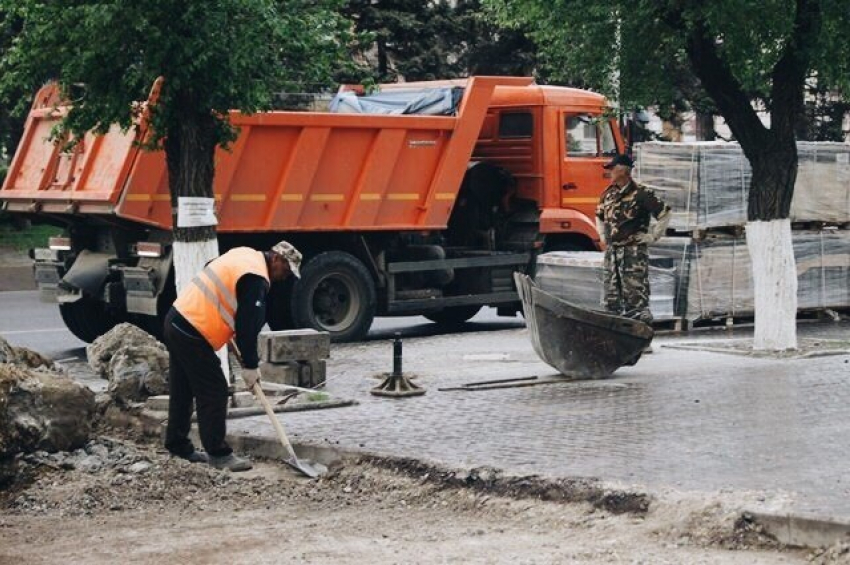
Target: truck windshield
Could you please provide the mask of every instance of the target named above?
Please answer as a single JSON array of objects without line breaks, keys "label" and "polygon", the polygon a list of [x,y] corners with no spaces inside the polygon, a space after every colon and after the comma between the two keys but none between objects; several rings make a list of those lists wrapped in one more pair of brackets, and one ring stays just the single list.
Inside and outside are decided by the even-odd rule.
[{"label": "truck windshield", "polygon": [[611,122],[607,120],[602,120],[597,116],[585,114],[567,116],[565,122],[565,141],[566,153],[568,157],[589,158],[614,154],[617,150]]}]

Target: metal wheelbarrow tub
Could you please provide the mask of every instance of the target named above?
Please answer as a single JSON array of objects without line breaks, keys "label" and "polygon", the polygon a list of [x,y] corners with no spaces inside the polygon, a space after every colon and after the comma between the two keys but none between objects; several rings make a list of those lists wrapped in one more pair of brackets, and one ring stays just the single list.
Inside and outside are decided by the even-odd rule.
[{"label": "metal wheelbarrow tub", "polygon": [[635,364],[646,347],[651,343],[654,333],[650,326],[640,321],[578,307],[537,288],[531,278],[521,273],[515,273],[514,277],[534,349],[541,359],[565,375],[580,378],[606,378],[622,366]]}]

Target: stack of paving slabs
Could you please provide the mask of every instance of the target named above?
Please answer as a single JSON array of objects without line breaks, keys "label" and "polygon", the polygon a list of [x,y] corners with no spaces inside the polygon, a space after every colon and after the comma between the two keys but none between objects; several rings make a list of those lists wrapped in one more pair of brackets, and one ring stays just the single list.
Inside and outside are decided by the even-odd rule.
[{"label": "stack of paving slabs", "polygon": [[[670,229],[688,232],[722,227],[743,226],[747,220],[748,193],[752,175],[749,163],[737,143],[711,142],[679,143],[649,142],[636,145],[635,149],[637,160],[635,176],[638,181],[656,190],[657,194],[673,209]],[[798,142],[799,166],[791,212],[792,222],[850,223],[850,144],[822,142]]]},{"label": "stack of paving slabs", "polygon": [[[604,254],[600,252],[551,252],[538,256],[535,281],[539,288],[555,296],[580,307],[596,310],[601,310],[604,292],[603,286]],[[674,261],[668,257],[650,257],[650,310],[657,321],[675,318],[675,302],[676,274]]]},{"label": "stack of paving slabs", "polygon": [[314,388],[326,381],[326,361],[330,355],[330,333],[309,329],[261,332],[258,342],[261,374],[263,381],[307,388]]},{"label": "stack of paving slabs", "polygon": [[[700,240],[689,237],[670,237],[662,239],[651,247],[650,252],[653,257],[663,257],[671,260],[675,276],[675,314],[689,320],[753,315],[754,309],[752,265],[744,236],[712,234]],[[794,231],[792,237],[798,276],[798,310],[808,310],[850,307],[850,230],[825,229],[817,231]]]}]

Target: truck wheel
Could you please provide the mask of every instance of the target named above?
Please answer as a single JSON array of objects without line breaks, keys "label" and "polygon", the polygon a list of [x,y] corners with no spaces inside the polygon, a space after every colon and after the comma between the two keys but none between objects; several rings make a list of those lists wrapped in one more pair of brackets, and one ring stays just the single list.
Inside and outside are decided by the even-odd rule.
[{"label": "truck wheel", "polygon": [[375,286],[369,271],[356,257],[344,252],[332,251],[319,254],[307,262],[302,269],[302,278],[294,283],[291,301],[293,317],[296,327],[310,327],[331,333],[332,340],[337,342],[358,340],[366,335],[373,321],[377,302]]},{"label": "truck wheel", "polygon": [[119,321],[107,311],[103,304],[91,298],[85,296],[74,302],[61,304],[59,306],[61,316],[68,329],[80,340],[90,343],[113,328]]},{"label": "truck wheel", "polygon": [[267,322],[273,331],[290,330],[296,327],[291,306],[291,299],[293,288],[293,281],[291,277],[285,281],[272,284],[267,299]]},{"label": "truck wheel", "polygon": [[470,306],[460,306],[445,308],[441,310],[424,314],[426,318],[438,324],[448,326],[455,326],[463,323],[475,316],[480,311],[481,306],[472,305]]}]

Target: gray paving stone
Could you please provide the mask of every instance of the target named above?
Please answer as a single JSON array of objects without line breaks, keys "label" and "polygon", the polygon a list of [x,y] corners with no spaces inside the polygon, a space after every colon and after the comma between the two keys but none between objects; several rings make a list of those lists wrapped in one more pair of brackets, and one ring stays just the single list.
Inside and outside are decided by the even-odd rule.
[{"label": "gray paving stone", "polygon": [[[739,489],[786,497],[797,512],[850,517],[850,448],[850,356],[839,356],[786,361],[663,348],[665,338],[656,342],[656,352],[605,381],[582,381],[485,391],[440,391],[436,389],[475,381],[536,375],[549,378],[555,372],[536,358],[524,329],[476,334],[450,335],[405,340],[405,367],[428,392],[425,396],[398,400],[372,397],[368,390],[376,384],[374,375],[388,370],[393,359],[390,341],[334,346],[328,366],[328,391],[337,396],[358,399],[359,405],[342,409],[283,416],[283,420],[296,441],[335,445],[353,451],[427,459],[450,465],[471,466],[489,465],[516,472],[556,476],[585,476],[646,485],[700,491]],[[800,335],[843,337],[850,329],[846,324],[801,325]],[[261,417],[233,422],[233,431],[273,435],[272,426]],[[729,332],[708,332],[688,335],[687,340],[729,339]],[[736,328],[734,338],[748,335]]]}]

